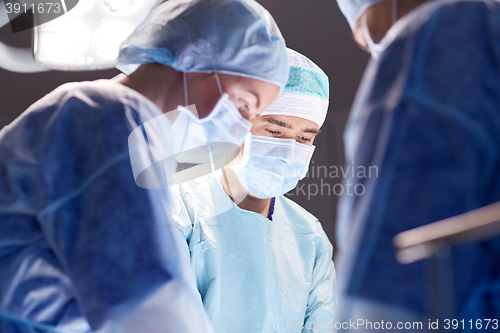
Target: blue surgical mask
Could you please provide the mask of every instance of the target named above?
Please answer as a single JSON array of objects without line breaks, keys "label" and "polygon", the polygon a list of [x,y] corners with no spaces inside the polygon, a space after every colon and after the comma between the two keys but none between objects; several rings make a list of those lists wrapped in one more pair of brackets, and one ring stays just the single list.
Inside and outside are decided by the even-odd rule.
[{"label": "blue surgical mask", "polygon": [[285,139],[255,135],[248,135],[245,141],[243,156],[241,163],[237,163],[231,167],[235,172],[240,182],[250,195],[257,198],[266,199],[282,195],[295,188],[299,180],[304,178],[307,173],[310,161],[316,147],[302,144],[297,142],[293,139]]},{"label": "blue surgical mask", "polygon": [[[222,96],[210,114],[201,121],[197,116],[196,108],[192,106],[186,107],[179,106],[178,110],[167,113],[149,120],[134,130],[129,137],[129,147],[131,163],[135,179],[138,186],[150,189],[162,189],[170,185],[202,176],[214,170],[214,162],[233,153],[238,150],[253,125],[241,115],[227,94],[223,94],[219,83],[219,88]],[[207,164],[212,166],[212,170],[201,165],[202,168],[188,168],[183,170],[183,175],[179,176],[178,163],[193,164]],[[176,115],[172,124],[170,119]],[[187,89],[185,85],[186,91],[186,105],[187,103]]]},{"label": "blue surgical mask", "polygon": [[[178,114],[172,124],[172,138],[177,162],[182,163],[200,164],[203,163],[213,163],[220,158],[229,155],[238,149],[243,143],[253,124],[244,118],[234,104],[229,98],[228,94],[222,92],[218,76],[216,74],[216,78],[221,95],[220,99],[210,114],[206,117],[200,120],[197,116],[196,110],[194,106],[186,107],[182,106],[178,106]],[[187,89],[185,86],[186,95],[187,97]]]}]

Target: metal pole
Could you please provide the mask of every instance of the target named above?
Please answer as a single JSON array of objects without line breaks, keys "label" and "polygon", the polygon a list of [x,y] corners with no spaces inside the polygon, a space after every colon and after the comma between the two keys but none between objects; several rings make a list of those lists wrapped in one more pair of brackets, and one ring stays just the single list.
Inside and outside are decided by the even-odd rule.
[{"label": "metal pole", "polygon": [[445,319],[453,319],[455,314],[454,293],[453,259],[450,247],[446,244],[441,244],[437,246],[435,254],[430,258],[428,264],[430,279],[430,288],[429,307],[431,315],[434,320],[438,319],[438,328],[436,332],[440,333],[444,332],[443,326]]}]

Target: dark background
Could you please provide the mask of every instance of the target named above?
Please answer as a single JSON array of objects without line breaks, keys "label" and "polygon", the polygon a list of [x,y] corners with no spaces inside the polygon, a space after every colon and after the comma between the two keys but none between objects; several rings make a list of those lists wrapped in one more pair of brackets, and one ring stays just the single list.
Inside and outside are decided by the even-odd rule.
[{"label": "dark background", "polygon": [[[348,25],[338,8],[335,0],[260,0],[259,2],[270,11],[278,24],[287,42],[287,46],[307,56],[323,69],[330,79],[330,106],[328,116],[321,133],[314,142],[317,147],[313,158],[314,166],[344,166],[344,158],[342,132],[359,82],[369,57],[354,44]],[[31,104],[64,82],[92,80],[100,78],[110,78],[117,74],[117,70],[86,72],[49,72],[29,74],[13,73],[0,69],[0,128],[11,122]],[[330,193],[326,195],[326,187],[323,194],[312,195],[317,187],[321,184],[321,179],[316,177],[307,177],[301,182],[306,184],[302,187],[307,195],[294,193],[290,198],[296,201],[313,214],[321,221],[326,232],[333,243],[336,206],[338,197]],[[0,29],[0,40],[8,44],[18,46],[31,46],[31,31],[25,31],[13,34],[8,25]],[[340,178],[327,178],[322,180],[332,186],[341,182]],[[307,194],[308,186],[311,191]]]}]

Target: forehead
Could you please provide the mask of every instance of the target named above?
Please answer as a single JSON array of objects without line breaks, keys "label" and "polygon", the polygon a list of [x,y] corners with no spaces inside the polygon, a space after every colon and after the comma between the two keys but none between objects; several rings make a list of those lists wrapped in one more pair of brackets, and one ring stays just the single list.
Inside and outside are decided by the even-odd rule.
[{"label": "forehead", "polygon": [[297,128],[304,127],[311,127],[319,129],[318,124],[308,119],[301,118],[301,117],[283,115],[268,115],[257,117],[252,120],[258,123],[269,123],[274,121],[272,120],[276,120],[282,122]]},{"label": "forehead", "polygon": [[279,86],[268,82],[253,78],[246,77],[228,74],[219,73],[218,75],[222,82],[227,88],[231,88],[247,90],[259,94],[268,94],[272,95],[273,102],[280,90]]}]

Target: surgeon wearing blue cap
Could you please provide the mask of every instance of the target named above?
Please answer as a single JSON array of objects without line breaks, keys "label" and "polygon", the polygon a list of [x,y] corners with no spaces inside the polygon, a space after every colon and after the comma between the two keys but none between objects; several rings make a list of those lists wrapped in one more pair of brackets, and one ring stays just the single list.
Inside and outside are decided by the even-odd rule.
[{"label": "surgeon wearing blue cap", "polygon": [[[378,167],[378,177],[367,179],[347,178],[352,183],[365,185],[366,193],[362,196],[343,196],[339,204],[338,223],[339,265],[339,284],[342,294],[341,308],[343,312],[341,319],[402,322],[407,321],[424,321],[424,331],[428,329],[431,308],[429,272],[426,261],[403,266],[396,261],[393,238],[398,233],[466,212],[500,200],[500,88],[500,2],[491,0],[337,0],[350,25],[356,41],[372,55],[354,102],[344,136],[347,162],[357,166]],[[453,319],[471,321],[498,318],[500,311],[500,250],[500,238],[482,242],[452,247],[453,273],[454,298]]]},{"label": "surgeon wearing blue cap", "polygon": [[[142,167],[164,147],[176,158],[193,138],[189,135],[176,135],[176,127],[181,126],[183,133],[193,134],[193,127],[200,129],[208,141],[227,137],[235,144],[242,144],[251,125],[249,119],[265,110],[287,83],[289,68],[284,40],[270,14],[253,0],[171,0],[158,6],[122,45],[118,65],[128,76],[118,81],[103,80],[66,84],[56,89],[34,104],[12,123],[0,131],[0,332],[184,332],[213,332],[202,306],[182,234],[172,223],[169,191],[161,185],[155,189],[140,183]],[[154,128],[148,122],[153,119],[168,119],[162,113],[177,109],[185,110]],[[166,166],[157,174],[167,177],[175,170],[157,160],[156,166]],[[185,115],[187,106],[195,104],[199,118]]]},{"label": "surgeon wearing blue cap", "polygon": [[328,76],[308,58],[292,50],[288,50],[290,66],[290,78],[282,94],[260,117],[253,120],[252,130],[235,160],[231,157],[226,165],[216,172],[172,187],[173,201],[173,215],[188,244],[198,289],[204,305],[217,333],[234,332],[244,333],[263,332],[331,332],[334,326],[336,306],[335,269],[332,260],[333,248],[317,218],[283,195],[295,187],[306,174],[315,148],[313,142],[326,118],[329,100]]}]

